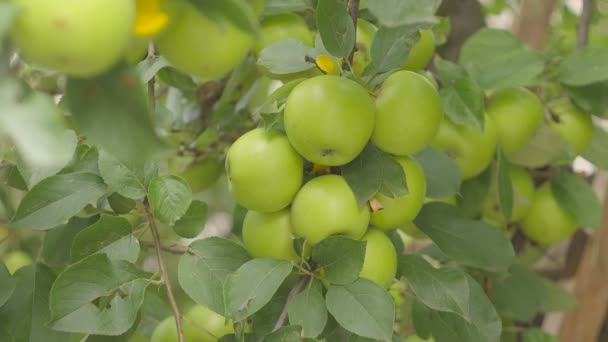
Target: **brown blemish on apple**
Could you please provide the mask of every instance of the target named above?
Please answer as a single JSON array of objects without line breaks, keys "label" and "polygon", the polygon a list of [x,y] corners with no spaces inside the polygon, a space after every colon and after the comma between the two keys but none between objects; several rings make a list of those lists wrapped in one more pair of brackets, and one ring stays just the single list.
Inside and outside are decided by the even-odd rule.
[{"label": "brown blemish on apple", "polygon": [[377,212],[384,209],[383,205],[377,200],[377,199],[373,198],[368,201],[368,204],[372,212]]}]

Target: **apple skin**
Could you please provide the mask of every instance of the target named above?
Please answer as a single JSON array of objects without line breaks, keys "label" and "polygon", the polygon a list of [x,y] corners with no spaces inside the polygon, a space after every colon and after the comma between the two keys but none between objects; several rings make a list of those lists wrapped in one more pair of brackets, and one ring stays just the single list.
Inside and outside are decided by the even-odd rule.
[{"label": "apple skin", "polygon": [[[186,341],[201,342],[215,342],[220,338],[225,335],[234,333],[232,321],[226,323],[226,319],[222,316],[201,305],[194,305],[185,315],[183,322],[183,333]],[[178,342],[174,316],[170,316],[159,323],[155,329],[151,337],[150,342]]]},{"label": "apple skin", "polygon": [[497,91],[493,96],[490,104],[487,109],[487,114],[494,119],[499,143],[503,152],[508,155],[522,149],[534,134],[540,123],[543,118],[544,110],[542,103],[536,95],[527,89],[519,87],[520,88],[508,88]]},{"label": "apple skin", "polygon": [[119,61],[130,40],[135,16],[135,2],[120,0],[93,0],[83,1],[61,0],[12,0],[11,2],[20,8],[11,32],[12,40],[28,62],[76,77],[91,77],[108,70]]},{"label": "apple skin", "polygon": [[378,27],[367,21],[362,19],[357,19],[356,42],[357,51],[354,53],[352,67],[353,72],[357,75],[361,75],[371,61],[371,45]]},{"label": "apple skin", "polygon": [[573,218],[560,207],[552,192],[550,182],[542,185],[536,192],[532,206],[521,223],[521,228],[524,234],[530,239],[542,245],[549,245],[564,240],[572,235],[577,230],[577,225]]},{"label": "apple skin", "polygon": [[[535,194],[535,190],[533,180],[526,170],[519,166],[511,165],[509,171],[513,192],[513,204],[511,216],[509,223],[514,222],[519,222],[525,216],[532,205]],[[482,214],[483,218],[492,223],[495,223],[499,226],[504,226],[506,223],[499,202],[497,185],[494,181],[483,205]]]},{"label": "apple skin", "polygon": [[336,175],[324,175],[311,180],[302,187],[296,196],[291,207],[291,215],[293,231],[296,236],[305,238],[310,245],[314,245],[331,235],[343,235],[355,239],[359,239],[367,232],[370,216],[370,210],[368,206],[359,207],[355,195],[343,177]]},{"label": "apple skin", "polygon": [[569,99],[563,98],[548,104],[552,114],[548,125],[553,128],[563,140],[573,147],[578,154],[583,153],[591,141],[593,132],[593,123],[590,115],[582,112],[571,103]]},{"label": "apple skin", "polygon": [[454,159],[458,166],[463,180],[470,179],[478,175],[486,169],[492,161],[495,153],[497,142],[497,138],[495,125],[491,117],[486,114],[484,119],[484,130],[483,134],[475,127],[454,124],[445,116],[441,123],[438,132],[431,145],[439,150],[444,152]]},{"label": "apple skin", "polygon": [[284,125],[289,140],[298,153],[311,162],[322,165],[333,166],[343,165],[353,160],[364,148],[368,142],[374,127],[375,106],[373,102],[365,89],[354,81],[337,76],[325,75],[305,80],[296,86],[288,97],[284,113]]},{"label": "apple skin", "polygon": [[218,180],[222,171],[222,163],[216,158],[210,157],[194,163],[177,175],[185,179],[192,189],[193,193],[198,193],[208,188]]},{"label": "apple skin", "polygon": [[286,13],[265,18],[261,23],[261,35],[256,43],[255,48],[256,54],[258,54],[265,48],[279,41],[287,39],[294,39],[299,40],[312,47],[313,45],[313,35],[302,18],[298,15],[293,13]]},{"label": "apple skin", "polygon": [[242,31],[228,21],[218,22],[204,16],[190,5],[175,5],[169,11],[171,15],[171,24],[156,40],[156,44],[160,53],[180,71],[196,76],[202,80],[211,80],[224,76],[245,58],[254,43],[254,37]]},{"label": "apple skin", "polygon": [[428,29],[426,30],[420,30],[420,39],[411,49],[407,59],[401,67],[401,69],[413,71],[417,71],[424,68],[428,64],[432,58],[435,50],[435,39],[432,30]]},{"label": "apple skin", "polygon": [[396,157],[395,159],[401,166],[405,173],[408,192],[404,197],[392,198],[381,193],[376,194],[374,198],[382,204],[383,208],[371,214],[370,224],[375,227],[383,229],[393,229],[412,221],[416,216],[422,207],[424,201],[426,190],[426,180],[424,172],[418,162],[413,159],[406,157]]},{"label": "apple skin", "polygon": [[420,337],[417,335],[411,335],[406,338],[405,338],[403,342],[433,342],[435,341],[433,337],[432,336],[428,339],[424,339]]},{"label": "apple skin", "polygon": [[2,260],[10,274],[14,274],[18,270],[23,267],[25,267],[32,264],[33,260],[28,254],[20,250],[16,250],[10,252],[3,257]]},{"label": "apple skin", "polygon": [[301,186],[303,177],[303,160],[291,146],[286,136],[277,130],[266,131],[263,127],[251,131],[238,138],[229,149],[226,158],[226,173],[228,177],[230,191],[237,203],[248,209],[263,212],[272,212],[280,210],[288,206]]},{"label": "apple skin", "polygon": [[291,219],[290,213],[288,209],[284,209],[280,211],[271,213],[261,213],[254,211],[248,211],[243,222],[242,236],[245,247],[254,258],[270,258],[298,262],[300,258],[294,249]]},{"label": "apple skin", "polygon": [[397,254],[391,240],[382,231],[371,229],[360,239],[367,242],[364,261],[359,277],[371,280],[383,288],[388,288],[392,283],[397,271]]},{"label": "apple skin", "polygon": [[409,71],[399,71],[386,78],[376,99],[376,117],[372,140],[377,147],[389,153],[402,156],[414,154],[424,149],[432,140],[438,131],[443,115],[443,110],[440,98],[437,92],[422,75]]}]

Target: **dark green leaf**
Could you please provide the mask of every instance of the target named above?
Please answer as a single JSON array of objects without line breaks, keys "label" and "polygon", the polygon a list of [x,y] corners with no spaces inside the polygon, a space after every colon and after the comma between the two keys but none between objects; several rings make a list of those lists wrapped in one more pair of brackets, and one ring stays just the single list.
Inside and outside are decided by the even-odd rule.
[{"label": "dark green leaf", "polygon": [[[437,311],[432,311],[431,316],[432,334],[436,342],[499,342],[502,328],[500,320],[489,322],[486,325],[481,322],[468,322],[461,317],[453,313]],[[492,312],[494,310],[490,305]]]},{"label": "dark green leaf", "polygon": [[533,319],[543,308],[543,304],[548,301],[548,294],[544,285],[543,279],[525,266],[518,264],[514,264],[509,270],[509,275],[495,280],[493,287],[493,302],[497,310],[503,318],[519,321],[528,321]]},{"label": "dark green leaf", "polygon": [[494,89],[528,85],[533,83],[536,77],[540,75],[544,69],[545,60],[541,52],[529,49],[510,32],[503,30],[486,28],[478,31],[466,41],[462,48],[459,61],[483,89]]},{"label": "dark green leaf", "polygon": [[458,198],[458,206],[463,216],[470,218],[478,218],[481,214],[482,205],[489,192],[491,180],[491,173],[489,169],[479,176],[465,181],[461,184],[460,195]]},{"label": "dark green leaf", "polygon": [[179,236],[187,238],[193,238],[199,235],[205,227],[205,223],[207,219],[208,208],[207,204],[198,200],[193,200],[185,214],[177,221],[173,227],[174,230]]},{"label": "dark green leaf", "polygon": [[293,272],[283,283],[269,302],[261,309],[254,314],[251,318],[253,327],[255,325],[255,336],[260,338],[272,332],[285,306],[289,294],[301,278]]},{"label": "dark green leaf", "polygon": [[57,226],[63,223],[82,209],[90,202],[97,199],[104,194],[106,187],[102,180],[99,176],[88,173],[76,173],[53,176],[45,179],[34,186],[25,196],[21,202],[13,219],[12,228],[48,229]]},{"label": "dark green leaf", "polygon": [[444,203],[434,202],[425,205],[415,220],[416,226],[433,240],[433,241],[446,255],[463,264],[488,270],[505,270],[514,262],[515,256],[511,243],[504,233],[496,227],[480,221],[471,220],[463,216],[458,208]]},{"label": "dark green leaf", "polygon": [[67,268],[58,276],[51,289],[50,299],[51,319],[49,325],[55,330],[88,334],[117,335],[124,333],[133,325],[140,307],[144,299],[145,289],[150,282],[146,279],[142,279],[143,273],[136,269],[134,265],[121,260],[111,260],[104,254],[95,254]]},{"label": "dark green leaf", "polygon": [[116,192],[128,198],[137,200],[142,198],[146,195],[147,189],[145,183],[145,164],[138,162],[132,161],[122,162],[105,151],[101,151],[99,158],[99,168],[104,181]]},{"label": "dark green leaf", "polygon": [[362,206],[378,192],[380,192],[391,197],[398,197],[407,194],[406,176],[400,164],[388,154],[380,150],[370,143],[365,148],[353,161],[342,167],[342,172],[344,177],[353,191],[357,199],[359,206]]},{"label": "dark green leaf", "polygon": [[79,144],[76,149],[72,158],[71,162],[59,173],[68,173],[87,172],[99,175],[100,173],[98,163],[99,157],[99,153],[96,147],[83,144]]},{"label": "dark green leaf", "polygon": [[373,0],[368,2],[368,8],[380,22],[382,26],[392,27],[424,21],[431,19],[441,3],[441,0],[428,0],[424,1],[402,0]]},{"label": "dark green leaf", "polygon": [[283,102],[288,96],[295,87],[306,79],[304,78],[300,78],[288,82],[284,84],[268,96],[264,102],[264,104],[259,108],[261,108],[276,101]]},{"label": "dark green leaf", "polygon": [[[257,63],[267,69],[272,73],[277,74],[289,74],[307,70],[317,66],[314,61],[317,55],[316,50],[299,40],[293,39],[286,39],[277,42],[267,47],[260,53]],[[311,57],[312,60],[308,60],[307,57]]]},{"label": "dark green leaf", "polygon": [[366,242],[355,240],[341,236],[331,236],[314,246],[312,253],[313,260],[324,270],[326,279],[331,283],[341,285],[351,283],[357,279],[363,265],[366,247]]},{"label": "dark green leaf", "polygon": [[162,177],[156,177],[151,180],[148,190],[148,199],[153,210],[155,218],[164,223],[172,225],[186,213],[192,200],[192,192],[186,181],[179,177],[175,176],[164,176]]},{"label": "dark green leaf", "polygon": [[245,249],[240,245],[232,241],[216,237],[213,237],[193,242],[189,247],[189,252],[183,255],[180,260],[178,270],[178,279],[181,286],[188,295],[196,302],[220,314],[224,315],[225,311],[223,292],[223,285],[227,276],[234,272],[251,258]]},{"label": "dark green leaf", "polygon": [[135,262],[138,258],[140,249],[139,242],[131,233],[131,224],[125,219],[120,217],[110,216],[102,216],[98,221],[77,234],[71,248],[71,254],[74,261],[80,260],[90,255],[98,253],[103,253],[113,260],[125,260],[131,262]]},{"label": "dark green leaf", "polygon": [[457,64],[439,57],[435,57],[434,62],[440,79],[443,86],[446,87],[450,85],[457,80],[467,78],[468,75],[465,69],[461,66]]},{"label": "dark green leaf", "polygon": [[581,226],[587,228],[599,229],[601,224],[602,206],[596,194],[593,190],[589,183],[571,173],[563,172],[551,181],[551,189],[560,207],[564,210]]},{"label": "dark green leaf", "polygon": [[395,307],[392,297],[382,288],[373,282],[366,279],[359,279],[353,283],[343,286],[330,286],[326,295],[326,301],[327,309],[341,326],[350,331],[360,336],[390,342],[392,338],[392,329],[395,318]]},{"label": "dark green leaf", "polygon": [[87,79],[69,79],[67,87],[65,100],[72,114],[73,119],[87,138],[101,146],[119,160],[135,160],[144,161],[152,159],[164,146],[156,134],[150,116],[148,102],[143,88],[137,76],[133,72],[123,69],[105,73],[95,78]]},{"label": "dark green leaf", "polygon": [[278,330],[266,336],[263,341],[266,342],[299,342],[303,341],[301,335],[302,327],[295,325],[290,325],[281,328]]},{"label": "dark green leaf", "polygon": [[133,209],[134,209],[137,203],[132,199],[123,196],[118,193],[114,192],[107,198],[108,202],[111,208],[116,214],[121,215],[129,213]]},{"label": "dark green leaf", "polygon": [[411,48],[420,39],[419,26],[413,25],[409,25],[394,28],[382,27],[376,32],[370,48],[371,62],[364,72],[365,75],[371,75],[386,72],[400,67],[406,59]]},{"label": "dark green leaf", "polygon": [[608,81],[605,81],[582,86],[575,87],[571,86],[564,87],[566,91],[570,96],[574,103],[585,112],[604,118],[608,118]]},{"label": "dark green leaf", "polygon": [[12,278],[11,275],[6,267],[3,262],[0,262],[0,307],[2,307],[8,300],[11,296],[16,286],[16,279]]},{"label": "dark green leaf", "polygon": [[290,324],[301,326],[302,332],[302,336],[315,338],[320,335],[326,325],[328,317],[327,309],[325,303],[322,293],[322,285],[317,281],[313,281],[312,284],[308,285],[303,291],[296,295],[288,305],[288,315]]},{"label": "dark green leaf", "polygon": [[497,175],[497,180],[499,201],[501,208],[501,210],[505,218],[505,222],[509,222],[512,214],[514,198],[513,195],[513,188],[512,181],[510,173],[510,168],[509,163],[501,152],[498,152]]},{"label": "dark green leaf", "polygon": [[604,148],[608,145],[608,133],[601,126],[594,124],[594,128],[592,136],[591,142],[584,152],[582,154],[583,157],[601,169],[608,170],[608,149]]},{"label": "dark green leaf", "polygon": [[177,69],[169,67],[170,68],[163,68],[159,70],[157,75],[159,80],[170,86],[174,87],[181,90],[187,97],[191,94],[196,91],[197,85],[193,80],[191,76],[178,71]]},{"label": "dark green leaf", "polygon": [[284,131],[283,113],[261,113],[260,115],[263,121],[263,125],[266,131],[269,131],[273,129],[278,129]]},{"label": "dark green leaf", "polygon": [[212,0],[189,0],[187,1],[203,15],[208,17],[213,20],[226,20],[228,21],[243,31],[254,34],[258,31],[257,17],[254,12],[252,7],[245,1],[231,0],[224,0],[220,1]]},{"label": "dark green leaf", "polygon": [[605,62],[608,58],[608,48],[596,46],[590,46],[579,49],[576,49],[566,58],[561,62],[559,70],[559,80],[564,84],[571,86],[582,86],[594,83],[608,80],[608,66]]},{"label": "dark green leaf", "polygon": [[423,338],[430,338],[432,331],[431,312],[429,308],[424,305],[418,298],[414,298],[412,309],[412,321],[415,328],[416,334]]},{"label": "dark green leaf", "polygon": [[1,175],[4,180],[5,178],[6,185],[19,190],[27,191],[28,187],[19,171],[17,166],[13,165],[9,165],[3,170]]},{"label": "dark green leaf", "polygon": [[453,195],[459,191],[461,180],[460,172],[457,165],[452,158],[441,152],[429,146],[424,150],[413,156],[420,164],[424,171],[426,180],[426,197],[431,198],[440,199],[448,197]]},{"label": "dark green leaf", "polygon": [[65,224],[52,229],[47,233],[43,243],[43,247],[42,256],[46,264],[53,266],[64,266],[71,263],[72,259],[70,253],[72,244],[76,235],[84,229],[94,223],[99,217],[97,216],[93,216],[87,218],[73,217]]},{"label": "dark green leaf", "polygon": [[548,298],[546,302],[542,306],[540,311],[545,312],[560,311],[569,310],[577,306],[577,301],[576,297],[561,286],[547,279],[542,279],[544,284],[545,290],[547,292]]},{"label": "dark green leaf", "polygon": [[318,0],[317,9],[317,25],[323,44],[329,53],[336,57],[348,57],[353,49],[355,42],[355,28],[352,20],[346,8],[346,2],[342,0]]},{"label": "dark green leaf", "polygon": [[439,91],[443,106],[446,113],[450,120],[456,124],[473,126],[482,131],[483,127],[485,110],[484,101],[484,93],[474,80],[467,76],[467,77],[453,81],[453,82]]}]

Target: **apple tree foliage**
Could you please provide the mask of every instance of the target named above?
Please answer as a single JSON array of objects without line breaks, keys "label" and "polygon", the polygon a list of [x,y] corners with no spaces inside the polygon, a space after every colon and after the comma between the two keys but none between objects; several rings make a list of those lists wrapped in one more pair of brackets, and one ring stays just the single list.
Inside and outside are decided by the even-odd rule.
[{"label": "apple tree foliage", "polygon": [[[114,2],[99,2],[99,9],[72,8],[109,17],[82,21],[64,35],[52,36],[48,27],[29,27],[25,17],[33,8],[51,13],[68,2],[61,0],[0,1],[0,257],[0,341],[177,341],[176,318],[187,341],[401,341],[412,335],[440,342],[480,342],[556,340],[528,323],[541,313],[571,309],[577,302],[565,290],[534,272],[533,265],[554,242],[567,238],[577,229],[599,229],[602,206],[586,180],[571,171],[572,160],[580,155],[599,168],[608,169],[608,135],[597,119],[608,118],[608,44],[592,34],[590,46],[575,49],[571,38],[577,17],[564,10],[564,39],[553,38],[547,52],[533,51],[506,30],[481,28],[464,43],[457,63],[435,56],[419,75],[397,74],[425,50],[418,43],[434,36],[434,45],[444,44],[449,34],[450,19],[435,16],[441,0],[275,0],[176,0],[163,11],[154,7],[160,1],[117,1],[125,8],[114,14]],[[375,105],[384,126],[362,127],[363,144],[351,156],[327,166],[302,161],[286,139],[305,157],[309,152],[306,132],[291,133],[299,123],[296,111],[321,98],[332,111],[341,92],[295,95],[310,78],[330,74],[356,97],[346,100],[357,107],[339,114],[346,118]],[[230,197],[224,172],[232,178],[230,186],[238,203],[243,190],[251,203],[273,200],[266,185],[291,184],[294,194],[301,184],[323,184],[310,195],[296,194],[297,218],[289,219],[290,193],[280,212],[249,214]],[[277,135],[278,152],[266,159],[246,158],[255,139],[228,153],[231,144],[256,127],[260,136]],[[398,227],[367,232],[369,222],[383,222],[383,210],[402,210],[414,211],[415,218]],[[223,210],[232,212],[232,232],[201,238],[214,223],[207,219]],[[418,164],[425,190],[414,204],[399,199],[414,195],[420,187],[405,164]],[[393,138],[418,147],[396,159],[386,151]],[[534,104],[517,107],[517,95],[498,104],[495,94],[527,94]],[[295,25],[291,37],[259,29],[266,27]],[[422,143],[420,133],[406,128],[434,120]],[[148,20],[128,37],[121,33],[134,19]],[[520,115],[538,103],[543,112],[534,119]],[[293,157],[289,165],[290,179],[282,179],[282,161]],[[524,127],[530,132],[522,141],[508,141]],[[423,239],[427,247],[412,251],[412,239]],[[266,34],[267,46],[253,48],[260,34]],[[241,174],[256,176],[247,184],[235,182]],[[352,4],[359,3],[357,25],[352,19]],[[193,29],[194,42],[177,33]],[[291,224],[297,224],[302,236],[294,238]],[[326,138],[341,137],[339,125]],[[322,119],[325,104],[313,108]],[[400,114],[412,106],[421,114]],[[500,145],[523,145],[506,152]],[[306,241],[309,231],[321,241]],[[55,18],[58,28],[70,24]],[[165,28],[175,36],[157,34]],[[122,42],[104,39],[118,35]]]}]

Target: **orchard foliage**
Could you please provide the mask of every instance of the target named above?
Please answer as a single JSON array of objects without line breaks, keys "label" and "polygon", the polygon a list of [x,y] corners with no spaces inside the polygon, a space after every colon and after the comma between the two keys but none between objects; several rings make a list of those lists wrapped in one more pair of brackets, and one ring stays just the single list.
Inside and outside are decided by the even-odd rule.
[{"label": "orchard foliage", "polygon": [[[577,229],[599,229],[602,208],[587,179],[571,170],[572,161],[580,155],[600,168],[608,168],[608,135],[597,120],[608,117],[608,44],[598,39],[580,49],[553,36],[548,51],[531,50],[508,31],[488,28],[478,31],[465,42],[457,62],[447,61],[433,52],[449,36],[449,19],[435,16],[441,0],[172,0],[0,0],[0,256],[0,341],[177,341],[180,335],[187,341],[401,341],[480,342],[553,340],[550,336],[528,324],[540,313],[570,309],[576,303],[572,296],[531,268],[551,245],[569,238]],[[232,212],[231,232],[205,232],[220,211]],[[413,252],[411,245],[414,239],[426,241],[426,247]]]}]

